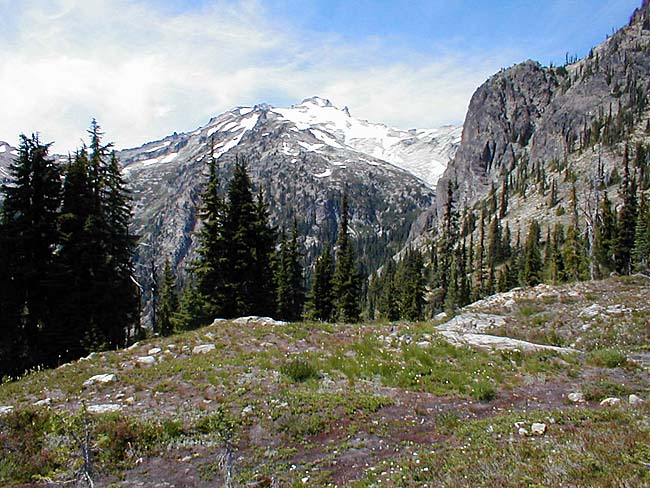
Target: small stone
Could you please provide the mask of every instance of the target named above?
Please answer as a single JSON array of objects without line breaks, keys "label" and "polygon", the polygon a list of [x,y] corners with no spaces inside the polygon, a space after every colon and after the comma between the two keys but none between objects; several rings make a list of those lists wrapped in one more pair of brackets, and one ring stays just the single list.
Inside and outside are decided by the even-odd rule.
[{"label": "small stone", "polygon": [[100,374],[91,377],[83,383],[83,387],[88,387],[98,383],[105,384],[114,382],[117,378],[115,374]]},{"label": "small stone", "polygon": [[155,364],[156,360],[155,357],[151,356],[143,356],[137,358],[136,361],[137,364],[143,366],[149,366]]},{"label": "small stone", "polygon": [[39,407],[52,405],[50,404],[52,403],[52,399],[50,398],[46,398],[33,403],[33,406]]},{"label": "small stone", "polygon": [[522,427],[521,426],[518,430],[518,434],[521,436],[528,436],[529,434],[528,430]]},{"label": "small stone", "polygon": [[605,406],[609,407],[618,406],[621,402],[620,398],[611,397],[603,400],[600,403],[601,406]]},{"label": "small stone", "polygon": [[582,392],[574,392],[568,394],[568,400],[574,403],[584,403],[584,396]]},{"label": "small stone", "polygon": [[242,415],[248,415],[252,413],[253,411],[253,406],[249,405],[248,405],[242,409]]},{"label": "small stone", "polygon": [[139,342],[135,342],[135,343],[128,347],[127,350],[128,351],[130,351],[135,349],[140,346]]},{"label": "small stone", "polygon": [[0,406],[0,416],[3,415],[5,415],[11,413],[14,409],[14,407],[12,406]]},{"label": "small stone", "polygon": [[154,356],[158,354],[162,351],[162,349],[158,347],[156,347],[151,349],[150,349],[147,354],[150,356]]},{"label": "small stone", "polygon": [[196,346],[192,349],[192,353],[195,354],[204,354],[208,353],[212,351],[216,348],[214,344],[205,344],[197,346]]},{"label": "small stone", "polygon": [[547,428],[546,424],[542,423],[533,423],[531,427],[531,433],[534,435],[541,436],[545,434],[547,429]]},{"label": "small stone", "polygon": [[431,343],[428,341],[418,341],[416,345],[421,348],[427,348],[431,346]]},{"label": "small stone", "polygon": [[628,403],[631,405],[638,405],[644,403],[644,400],[642,399],[638,396],[634,394],[630,394],[628,398]]},{"label": "small stone", "polygon": [[89,413],[96,414],[113,413],[118,412],[122,409],[121,405],[115,404],[101,404],[97,405],[90,405],[86,408]]},{"label": "small stone", "polygon": [[134,405],[135,403],[135,398],[133,397],[128,397],[127,399],[126,397],[125,403],[129,405]]}]

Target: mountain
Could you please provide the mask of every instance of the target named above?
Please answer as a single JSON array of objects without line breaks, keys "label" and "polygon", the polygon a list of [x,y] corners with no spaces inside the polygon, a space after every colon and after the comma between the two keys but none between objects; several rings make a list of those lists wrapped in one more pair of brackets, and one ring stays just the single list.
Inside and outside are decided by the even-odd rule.
[{"label": "mountain", "polygon": [[[478,88],[471,100],[462,131],[462,139],[457,152],[438,183],[436,205],[421,217],[412,238],[418,238],[435,228],[436,216],[440,216],[447,199],[447,184],[452,181],[458,185],[455,197],[461,208],[471,208],[485,199],[494,185],[498,196],[507,182],[510,201],[508,217],[518,226],[533,216],[549,222],[562,212],[557,205],[566,209],[569,204],[569,193],[574,182],[583,212],[591,203],[586,195],[596,187],[610,188],[610,197],[616,198],[617,176],[622,174],[625,145],[629,148],[629,158],[637,158],[637,146],[649,143],[648,96],[650,92],[650,2],[644,0],[642,6],[635,11],[627,25],[590,52],[584,59],[558,67],[544,67],[531,60],[497,73]],[[549,191],[552,186],[557,195],[552,205],[548,203]],[[636,171],[643,172],[646,162],[637,161]]]},{"label": "mountain", "polygon": [[374,269],[389,255],[398,251],[408,235],[412,224],[419,214],[433,204],[435,195],[432,187],[456,149],[460,129],[452,127],[428,130],[400,130],[353,118],[347,108],[338,109],[327,100],[315,97],[288,108],[275,108],[265,104],[235,108],[212,119],[204,126],[190,133],[176,134],[137,148],[120,151],[119,155],[135,201],[134,231],[141,239],[137,257],[139,278],[145,289],[150,289],[152,262],[159,270],[167,257],[182,271],[194,252],[193,234],[198,228],[197,209],[207,161],[211,153],[218,159],[222,181],[227,181],[236,157],[246,158],[253,182],[265,191],[273,223],[279,227],[289,227],[294,214],[298,219],[307,261],[311,261],[324,242],[334,241],[340,200],[346,188],[350,196],[352,216],[351,225],[367,269]]},{"label": "mountain", "polygon": [[13,147],[9,144],[0,140],[0,184],[7,182],[9,177],[8,169],[13,160],[18,154],[17,149]]}]

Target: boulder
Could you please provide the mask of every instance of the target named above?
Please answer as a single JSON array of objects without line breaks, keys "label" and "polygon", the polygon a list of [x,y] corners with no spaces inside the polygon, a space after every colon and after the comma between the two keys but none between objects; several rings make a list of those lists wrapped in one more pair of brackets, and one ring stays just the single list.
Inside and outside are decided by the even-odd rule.
[{"label": "boulder", "polygon": [[150,356],[154,356],[160,353],[163,350],[159,347],[155,347],[151,349],[150,349],[147,354]]},{"label": "boulder", "polygon": [[279,321],[269,317],[251,316],[246,316],[244,317],[240,317],[232,321],[238,324],[259,323],[265,325],[285,325],[289,322]]},{"label": "boulder", "polygon": [[634,406],[637,405],[644,403],[644,400],[642,399],[638,396],[634,394],[630,394],[628,398],[628,402],[629,404]]},{"label": "boulder", "polygon": [[621,401],[621,399],[619,398],[612,397],[602,400],[600,403],[601,406],[611,407],[620,405]]},{"label": "boulder", "polygon": [[5,415],[11,413],[14,409],[14,407],[12,406],[0,406],[0,416]]},{"label": "boulder", "polygon": [[117,404],[100,404],[96,405],[89,405],[87,408],[88,413],[94,414],[98,414],[113,413],[121,411],[122,406]]},{"label": "boulder", "polygon": [[192,349],[192,353],[195,354],[205,354],[215,350],[216,346],[213,344],[205,344],[196,346]]},{"label": "boulder", "polygon": [[533,423],[531,427],[531,433],[534,435],[541,436],[545,434],[547,429],[547,428],[546,424],[542,423]]},{"label": "boulder", "polygon": [[106,384],[111,383],[117,380],[116,374],[108,373],[106,374],[101,374],[93,376],[84,382],[82,386],[87,387],[97,384]]},{"label": "boulder", "polygon": [[149,366],[155,364],[156,360],[155,357],[151,356],[141,356],[143,357],[138,357],[136,360],[136,364],[140,365],[141,366]]},{"label": "boulder", "polygon": [[584,397],[583,393],[579,392],[573,392],[568,394],[568,400],[574,403],[584,403]]},{"label": "boulder", "polygon": [[52,399],[50,398],[47,398],[40,400],[33,403],[33,406],[40,407],[47,406],[51,405],[52,401]]}]

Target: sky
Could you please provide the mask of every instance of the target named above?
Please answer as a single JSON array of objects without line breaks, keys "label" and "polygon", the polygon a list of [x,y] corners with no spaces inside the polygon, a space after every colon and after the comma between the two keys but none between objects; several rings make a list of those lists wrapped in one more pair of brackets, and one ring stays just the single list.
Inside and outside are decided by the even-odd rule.
[{"label": "sky", "polygon": [[315,95],[330,99],[338,107],[348,106],[353,116],[402,128],[432,128],[447,124],[462,124],[472,93],[493,73],[529,58],[545,64],[563,64],[567,54],[582,56],[627,22],[642,0],[408,0],[0,0],[0,139],[17,146],[18,134],[39,132],[42,140],[54,142],[53,151],[67,154],[80,146],[94,117],[117,148],[135,147],[177,132],[193,131],[213,117],[234,107],[266,103],[276,106],[288,106]]}]

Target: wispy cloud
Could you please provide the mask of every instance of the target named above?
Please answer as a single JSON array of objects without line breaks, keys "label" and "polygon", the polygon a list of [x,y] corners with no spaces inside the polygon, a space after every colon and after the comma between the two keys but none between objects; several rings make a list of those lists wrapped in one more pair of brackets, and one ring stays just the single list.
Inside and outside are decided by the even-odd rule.
[{"label": "wispy cloud", "polygon": [[403,127],[427,127],[462,121],[472,91],[504,61],[449,53],[426,57],[387,45],[381,38],[350,42],[333,35],[292,30],[290,21],[281,22],[266,15],[263,5],[254,1],[212,2],[205,6],[174,12],[146,1],[108,0],[61,0],[49,2],[0,0],[0,13],[4,18],[0,41],[5,46],[0,55],[0,139],[16,141],[18,133],[40,131],[45,139],[56,141],[55,150],[62,152],[75,150],[91,118],[96,116],[118,148],[132,146],[178,131],[190,130],[232,106],[262,102],[285,103],[318,94],[340,105],[348,105],[354,115]]}]

